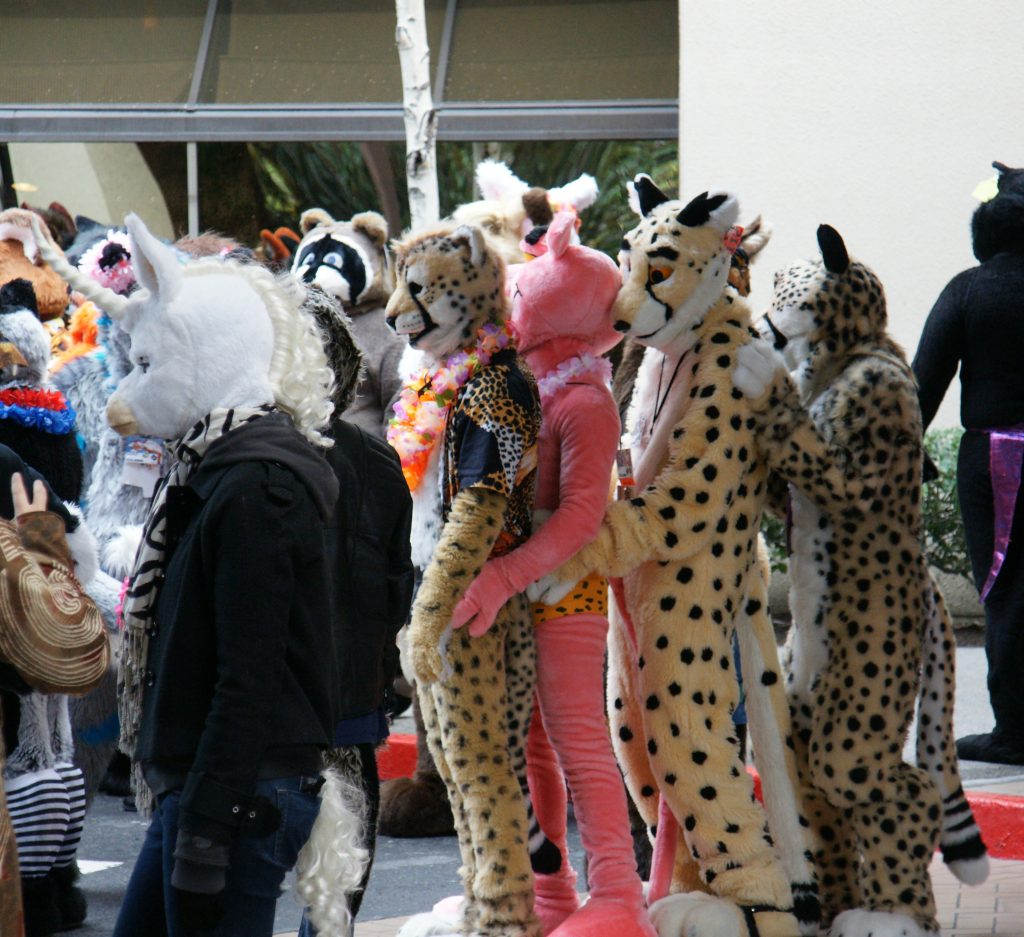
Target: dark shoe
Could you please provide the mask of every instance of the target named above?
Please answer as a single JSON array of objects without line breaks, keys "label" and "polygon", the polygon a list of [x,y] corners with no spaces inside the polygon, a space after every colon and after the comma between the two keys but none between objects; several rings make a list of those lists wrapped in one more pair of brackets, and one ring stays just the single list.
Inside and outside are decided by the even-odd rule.
[{"label": "dark shoe", "polygon": [[87,904],[84,892],[77,885],[80,874],[76,864],[59,868],[54,868],[50,874],[55,884],[55,901],[61,920],[59,931],[71,930],[81,926],[87,918]]},{"label": "dark shoe", "polygon": [[1013,744],[1009,744],[1003,740],[995,738],[990,732],[962,737],[956,741],[956,747],[958,758],[966,761],[977,761],[997,764],[1014,765],[1024,765],[1024,747]]},{"label": "dark shoe", "polygon": [[134,797],[130,795],[123,798],[122,804],[124,812],[137,812],[137,808]]},{"label": "dark shoe", "polygon": [[55,900],[55,885],[51,875],[21,878],[22,896],[26,937],[50,937],[60,929],[61,918]]}]

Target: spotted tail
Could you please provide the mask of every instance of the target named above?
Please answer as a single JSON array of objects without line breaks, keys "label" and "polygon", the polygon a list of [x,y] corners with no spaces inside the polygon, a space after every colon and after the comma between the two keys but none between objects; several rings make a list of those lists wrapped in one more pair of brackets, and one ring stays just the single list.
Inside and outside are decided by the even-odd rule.
[{"label": "spotted tail", "polygon": [[526,758],[526,744],[534,702],[535,662],[534,628],[532,617],[523,596],[511,601],[521,603],[509,623],[506,638],[506,683],[509,709],[507,722],[511,767],[518,781],[525,801],[528,825],[528,845],[531,867],[535,874],[553,874],[561,868],[562,856],[558,847],[546,836],[535,814],[528,785]]},{"label": "spotted tail", "polygon": [[955,638],[951,620],[942,595],[936,584],[931,580],[931,600],[928,604],[928,617],[923,635],[921,684],[918,713],[917,762],[935,782],[942,798],[943,812],[940,845],[944,860],[956,877],[967,884],[979,884],[987,878],[989,865],[986,847],[962,787],[953,735],[953,707],[955,695]]}]

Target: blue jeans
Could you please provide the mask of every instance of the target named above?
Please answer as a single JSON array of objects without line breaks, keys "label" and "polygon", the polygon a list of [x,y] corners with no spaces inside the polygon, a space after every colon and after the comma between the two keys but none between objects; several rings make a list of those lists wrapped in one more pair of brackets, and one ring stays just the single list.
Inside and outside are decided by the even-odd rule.
[{"label": "blue jeans", "polygon": [[307,840],[319,811],[319,797],[308,789],[315,779],[306,776],[259,781],[254,792],[275,804],[281,815],[280,827],[273,833],[265,837],[236,836],[231,848],[225,893],[225,916],[214,930],[187,930],[179,924],[176,903],[172,898],[171,877],[174,861],[173,854],[177,837],[180,791],[172,791],[161,797],[133,871],[112,937],[241,937],[270,937],[273,932],[276,904],[285,875],[295,864],[298,853]]}]

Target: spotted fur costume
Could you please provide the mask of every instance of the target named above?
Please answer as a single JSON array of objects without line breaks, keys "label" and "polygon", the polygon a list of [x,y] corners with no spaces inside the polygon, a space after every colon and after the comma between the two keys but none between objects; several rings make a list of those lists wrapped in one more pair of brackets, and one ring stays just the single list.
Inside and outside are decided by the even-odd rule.
[{"label": "spotted fur costume", "polygon": [[[772,304],[759,329],[784,355],[796,386],[779,379],[754,402],[764,450],[783,485],[778,509],[790,508],[793,629],[788,648],[787,682],[806,809],[816,837],[815,855],[825,918],[834,937],[910,937],[938,931],[928,867],[937,844],[955,875],[970,884],[984,880],[988,867],[985,849],[962,790],[952,735],[955,645],[951,622],[920,545],[921,424],[915,383],[903,352],[887,335],[885,297],[877,276],[861,262],[851,262],[840,235],[824,225],[817,234],[823,258],[798,262],[777,274]],[[916,768],[901,759],[917,696],[920,702]]]},{"label": "spotted fur costume", "polygon": [[[529,826],[525,796],[524,738],[531,718],[534,676],[533,624],[524,595],[515,595],[503,606],[491,631],[479,638],[450,628],[453,609],[489,557],[500,555],[524,540],[530,531],[540,411],[534,379],[510,347],[496,353],[458,391],[448,411],[443,435],[436,445],[442,508],[440,536],[415,601],[409,635],[410,652],[430,751],[447,789],[460,845],[464,894],[460,930],[490,937],[539,937],[539,923],[533,909],[533,879],[527,842]],[[436,362],[474,344],[476,331],[485,324],[505,320],[504,264],[478,228],[448,225],[395,245],[398,285],[387,307],[387,320]],[[439,933],[425,914],[403,926],[402,934]]]},{"label": "spotted fur costume", "polygon": [[[732,196],[704,194],[686,205],[661,194],[646,175],[636,181],[642,220],[623,242],[624,283],[615,308],[619,327],[649,346],[637,381],[630,420],[637,496],[609,506],[596,539],[557,572],[558,580],[573,581],[589,570],[623,579],[610,639],[608,691],[613,738],[629,789],[652,833],[657,823],[661,798],[684,830],[676,853],[673,892],[651,910],[661,936],[796,937],[802,925],[813,934],[816,909],[799,821],[788,719],[757,546],[767,473],[746,399],[733,389],[731,376],[738,349],[750,341],[748,308],[726,284],[738,205]],[[731,717],[739,699],[731,642],[739,633],[752,735],[766,789],[771,835],[741,759]]]}]

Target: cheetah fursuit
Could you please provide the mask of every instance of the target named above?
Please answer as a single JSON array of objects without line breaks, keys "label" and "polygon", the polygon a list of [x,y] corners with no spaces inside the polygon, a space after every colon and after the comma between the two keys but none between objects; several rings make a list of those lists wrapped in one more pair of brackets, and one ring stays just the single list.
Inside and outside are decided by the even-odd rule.
[{"label": "cheetah fursuit", "polygon": [[[460,845],[464,894],[460,922],[441,928],[494,937],[539,937],[541,927],[534,911],[523,739],[532,715],[534,656],[532,621],[524,595],[514,596],[503,606],[491,631],[477,638],[451,628],[452,611],[489,556],[501,556],[529,537],[540,421],[539,397],[532,375],[518,359],[505,323],[504,263],[477,227],[447,224],[394,245],[398,283],[386,309],[386,321],[436,365],[404,391],[388,436],[401,455],[407,478],[414,486],[430,449],[437,449],[442,511],[440,537],[415,600],[408,642],[429,748],[448,792]],[[419,915],[403,926],[402,935],[439,933],[434,915]]]},{"label": "cheetah fursuit", "polygon": [[[741,352],[735,383],[752,397],[771,467],[789,488],[793,628],[788,649],[787,684],[807,816],[812,822],[824,921],[833,937],[917,937],[939,931],[928,868],[937,843],[954,873],[966,883],[982,882],[989,869],[985,849],[961,787],[952,732],[955,648],[951,622],[920,547],[921,424],[915,382],[902,350],[887,336],[885,297],[877,276],[861,263],[850,260],[840,234],[824,224],[817,230],[822,259],[795,263],[777,275],[771,307],[758,326],[765,340]],[[903,762],[902,752],[917,697],[920,701],[916,767]]]},{"label": "cheetah fursuit", "polygon": [[[616,327],[648,346],[640,369],[629,418],[636,497],[609,506],[596,539],[556,572],[550,582],[574,582],[590,571],[622,579],[612,617],[609,657],[609,707],[613,739],[633,799],[652,832],[682,824],[671,883],[675,892],[652,906],[652,917],[662,937],[787,937],[816,932],[817,904],[798,811],[796,774],[778,658],[767,610],[765,577],[758,561],[758,536],[767,471],[755,439],[747,399],[731,385],[737,350],[751,340],[748,308],[727,282],[732,251],[740,238],[735,197],[703,194],[687,204],[670,199],[644,174],[635,183],[640,224],[625,236],[620,257],[624,282],[615,305]],[[769,824],[741,759],[731,717],[739,699],[731,642],[739,634],[753,738],[766,791]]]}]

